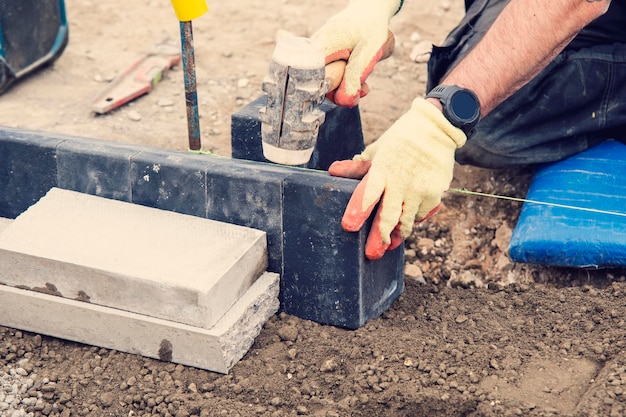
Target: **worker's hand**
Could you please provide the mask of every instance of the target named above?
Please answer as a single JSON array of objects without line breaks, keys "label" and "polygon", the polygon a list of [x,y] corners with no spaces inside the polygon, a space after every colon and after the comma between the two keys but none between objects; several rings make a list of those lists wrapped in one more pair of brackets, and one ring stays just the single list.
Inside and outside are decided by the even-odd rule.
[{"label": "worker's hand", "polygon": [[343,10],[329,19],[311,38],[319,40],[324,47],[327,64],[339,60],[346,60],[347,64],[342,82],[335,91],[329,93],[328,98],[337,104],[350,107],[357,105],[360,98],[366,95],[368,90],[366,80],[383,54],[383,47],[388,36],[389,19],[399,10],[401,0],[350,0],[348,6]]},{"label": "worker's hand", "polygon": [[342,227],[347,231],[359,231],[377,204],[380,203],[367,239],[365,251],[368,259],[380,259],[386,251],[396,249],[411,232],[415,221],[423,221],[438,210],[443,192],[448,189],[453,175],[455,149],[464,145],[466,137],[463,131],[451,125],[439,109],[424,99],[418,98],[413,101],[410,110],[394,123],[380,138],[352,160],[338,161],[330,166],[329,173],[334,176],[362,179],[353,193],[342,218]]}]

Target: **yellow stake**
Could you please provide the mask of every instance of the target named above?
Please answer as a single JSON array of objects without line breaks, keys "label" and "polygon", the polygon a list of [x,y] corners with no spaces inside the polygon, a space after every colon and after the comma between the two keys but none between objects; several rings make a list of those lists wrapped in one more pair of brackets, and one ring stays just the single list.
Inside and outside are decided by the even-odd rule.
[{"label": "yellow stake", "polygon": [[171,0],[172,5],[179,21],[184,22],[190,21],[198,18],[208,11],[208,6],[204,0]]}]

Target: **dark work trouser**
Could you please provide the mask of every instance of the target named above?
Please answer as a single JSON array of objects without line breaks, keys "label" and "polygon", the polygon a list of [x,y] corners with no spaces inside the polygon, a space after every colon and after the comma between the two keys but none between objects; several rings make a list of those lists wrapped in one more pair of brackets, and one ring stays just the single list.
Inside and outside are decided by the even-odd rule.
[{"label": "dark work trouser", "polygon": [[[459,163],[491,168],[501,168],[557,161],[582,151],[604,140],[612,138],[626,142],[626,44],[614,44],[589,47],[577,50],[568,47],[559,55],[535,78],[505,101],[479,122],[474,133],[465,146],[457,151],[456,158]],[[439,83],[446,73],[476,45],[508,1],[494,0],[476,0],[467,11],[463,20],[449,35],[442,46],[434,47],[428,66],[429,74],[428,91]]]}]

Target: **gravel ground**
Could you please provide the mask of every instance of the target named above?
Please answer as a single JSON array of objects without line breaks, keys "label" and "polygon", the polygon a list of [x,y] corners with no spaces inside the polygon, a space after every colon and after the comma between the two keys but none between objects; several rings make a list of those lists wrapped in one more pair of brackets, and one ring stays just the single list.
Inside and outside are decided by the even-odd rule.
[{"label": "gravel ground", "polygon": [[101,348],[82,345],[0,327],[0,372],[3,390],[2,416],[216,416],[281,416],[302,415],[333,416],[407,416],[430,415],[453,416],[622,416],[626,408],[626,366],[623,311],[626,276],[622,275],[584,285],[556,289],[540,284],[489,285],[485,288],[465,288],[408,280],[406,292],[384,316],[353,332],[280,314],[270,319],[249,354],[226,376]]}]

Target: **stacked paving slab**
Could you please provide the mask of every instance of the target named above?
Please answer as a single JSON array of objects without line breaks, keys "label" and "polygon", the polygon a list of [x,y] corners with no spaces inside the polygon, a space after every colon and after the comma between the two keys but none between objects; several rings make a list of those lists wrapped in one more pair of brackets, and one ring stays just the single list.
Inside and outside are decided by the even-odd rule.
[{"label": "stacked paving slab", "polygon": [[249,349],[264,323],[278,310],[279,274],[265,272],[268,264],[266,233],[259,230],[56,188],[52,188],[48,193],[13,221],[2,219],[0,229],[0,302],[3,307],[3,325],[219,372],[226,373]]}]

